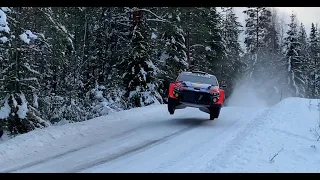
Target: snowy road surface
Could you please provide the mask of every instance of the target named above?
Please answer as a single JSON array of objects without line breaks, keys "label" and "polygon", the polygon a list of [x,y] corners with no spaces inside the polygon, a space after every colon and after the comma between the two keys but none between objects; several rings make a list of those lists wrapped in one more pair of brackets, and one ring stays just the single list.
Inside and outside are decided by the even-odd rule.
[{"label": "snowy road surface", "polygon": [[320,145],[315,136],[310,129],[315,127],[319,114],[315,100],[311,101],[314,105],[309,107],[310,100],[295,98],[285,100],[270,108],[254,108],[224,107],[219,118],[212,121],[208,120],[209,115],[196,109],[190,108],[176,111],[175,115],[169,115],[165,105],[157,105],[129,110],[98,118],[85,122],[65,125],[60,127],[52,127],[28,133],[4,142],[0,144],[0,172],[320,172]]}]

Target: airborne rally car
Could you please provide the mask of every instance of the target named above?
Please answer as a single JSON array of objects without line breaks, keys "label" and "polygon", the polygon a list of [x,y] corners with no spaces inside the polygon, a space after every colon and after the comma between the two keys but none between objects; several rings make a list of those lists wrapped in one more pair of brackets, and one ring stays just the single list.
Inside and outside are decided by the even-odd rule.
[{"label": "airborne rally car", "polygon": [[183,109],[187,107],[191,107],[198,108],[202,111],[210,114],[210,120],[214,120],[214,118],[219,118],[220,111],[224,102],[225,98],[224,90],[220,88],[216,76],[204,72],[198,71],[192,72],[184,72],[180,73],[175,82],[171,83],[169,87],[168,108],[169,114],[173,115],[176,109]]}]

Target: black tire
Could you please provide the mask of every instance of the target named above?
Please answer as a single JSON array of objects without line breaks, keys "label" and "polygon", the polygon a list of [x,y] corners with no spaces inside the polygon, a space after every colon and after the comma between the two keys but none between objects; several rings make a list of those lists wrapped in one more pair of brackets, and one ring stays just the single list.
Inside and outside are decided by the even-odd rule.
[{"label": "black tire", "polygon": [[215,119],[214,112],[212,110],[210,113],[210,120],[214,120]]},{"label": "black tire", "polygon": [[214,107],[216,108],[212,108],[210,111],[210,120],[214,120],[214,119],[219,117],[220,113],[221,107]]},{"label": "black tire", "polygon": [[221,108],[220,106],[219,108],[215,108],[215,118],[218,118],[220,114]]},{"label": "black tire", "polygon": [[168,105],[167,103],[168,110],[171,115],[173,115],[175,111],[175,105],[173,99],[169,98],[168,99]]}]

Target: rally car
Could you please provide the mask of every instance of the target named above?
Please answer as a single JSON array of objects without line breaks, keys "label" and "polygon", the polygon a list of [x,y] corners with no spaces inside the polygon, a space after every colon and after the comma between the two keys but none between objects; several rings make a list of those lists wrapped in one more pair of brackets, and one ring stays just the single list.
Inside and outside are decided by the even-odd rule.
[{"label": "rally car", "polygon": [[[224,90],[220,87],[217,79],[214,75],[199,71],[195,71],[191,72],[184,72],[180,73],[175,82],[169,84],[169,90],[168,105],[167,103],[169,114],[173,115],[176,109],[183,109],[187,107],[191,107],[198,108],[202,111],[206,113],[210,114],[210,120],[214,120],[214,119],[219,117],[220,111],[224,103],[225,97]],[[221,87],[225,87],[224,85]]]}]

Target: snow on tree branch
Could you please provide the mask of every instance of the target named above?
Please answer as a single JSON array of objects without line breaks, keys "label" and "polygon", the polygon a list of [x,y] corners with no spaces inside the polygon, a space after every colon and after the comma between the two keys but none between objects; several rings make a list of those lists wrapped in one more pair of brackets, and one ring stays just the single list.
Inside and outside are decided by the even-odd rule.
[{"label": "snow on tree branch", "polygon": [[10,32],[10,28],[8,26],[7,17],[3,10],[0,10],[0,32],[4,32],[8,33]]},{"label": "snow on tree branch", "polygon": [[38,37],[29,30],[26,30],[25,32],[20,35],[19,36],[22,41],[28,44],[29,44],[31,40],[34,40],[38,38]]},{"label": "snow on tree branch", "polygon": [[158,16],[158,15],[151,11],[147,9],[140,9],[138,8],[133,11],[143,11],[148,12],[156,17],[158,19],[150,19],[148,20],[159,21],[166,22],[171,23],[171,22]]},{"label": "snow on tree branch", "polygon": [[[70,42],[70,46],[71,45],[73,50],[75,49],[74,46],[72,38],[73,40],[73,36],[69,33],[68,32],[65,27],[58,22],[53,19],[51,14],[48,14],[50,13],[44,11],[44,10],[40,9],[40,11],[44,13],[44,15],[46,15],[50,21],[54,26],[54,27],[65,35],[66,35],[67,40]],[[52,9],[48,10],[51,11],[51,10]],[[46,10],[47,8],[44,9]]]}]

